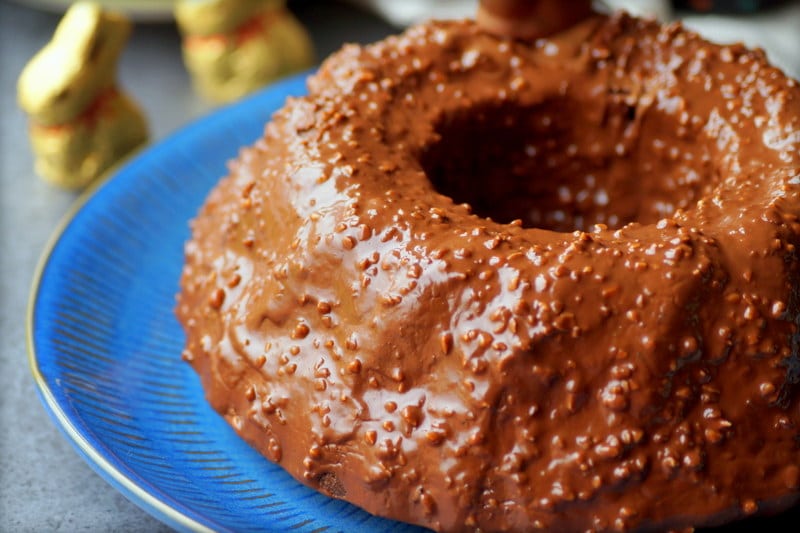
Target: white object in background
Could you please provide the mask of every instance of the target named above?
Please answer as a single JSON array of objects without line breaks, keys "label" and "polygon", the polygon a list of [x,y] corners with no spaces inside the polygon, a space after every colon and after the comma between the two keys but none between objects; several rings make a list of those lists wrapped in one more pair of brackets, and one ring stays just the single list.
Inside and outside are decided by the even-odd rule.
[{"label": "white object in background", "polygon": [[672,15],[671,4],[668,0],[604,0],[599,3],[607,5],[613,11],[620,10],[624,10],[634,15],[655,18],[661,21],[669,21]]}]

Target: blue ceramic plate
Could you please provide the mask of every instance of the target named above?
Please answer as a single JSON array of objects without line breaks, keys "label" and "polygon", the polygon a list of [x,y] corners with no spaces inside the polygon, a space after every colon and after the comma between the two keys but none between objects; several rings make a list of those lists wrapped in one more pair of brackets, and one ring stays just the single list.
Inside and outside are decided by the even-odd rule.
[{"label": "blue ceramic plate", "polygon": [[305,487],[247,446],[207,404],[197,376],[180,357],[185,337],[172,312],[183,260],[183,245],[189,234],[188,224],[239,148],[258,139],[269,116],[284,103],[286,96],[305,93],[304,76],[292,78],[199,121],[137,156],[79,202],[45,252],[32,290],[28,321],[30,362],[43,403],[70,442],[103,478],[155,517],[180,530],[251,531],[420,531],[413,527],[373,517],[351,505],[325,497]]}]

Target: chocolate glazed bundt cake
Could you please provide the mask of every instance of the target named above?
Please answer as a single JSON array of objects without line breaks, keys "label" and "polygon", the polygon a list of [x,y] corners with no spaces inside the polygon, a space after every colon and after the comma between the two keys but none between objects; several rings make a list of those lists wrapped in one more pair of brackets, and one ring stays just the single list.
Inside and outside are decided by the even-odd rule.
[{"label": "chocolate glazed bundt cake", "polygon": [[309,96],[290,99],[268,124],[263,138],[242,152],[193,221],[176,311],[188,335],[184,356],[200,374],[209,401],[251,445],[303,483],[377,514],[445,531],[661,529],[715,524],[792,505],[800,494],[799,316],[800,164],[800,88],[755,50],[711,44],[676,25],[664,26],[623,15],[594,15],[546,39],[511,39],[469,21],[427,23],[368,47],[348,46],[331,57],[309,81]]}]

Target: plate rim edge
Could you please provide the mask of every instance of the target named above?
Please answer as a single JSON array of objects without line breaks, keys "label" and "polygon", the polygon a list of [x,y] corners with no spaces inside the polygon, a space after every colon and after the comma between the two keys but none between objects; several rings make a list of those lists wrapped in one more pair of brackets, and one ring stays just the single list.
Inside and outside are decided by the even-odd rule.
[{"label": "plate rim edge", "polygon": [[[81,458],[100,475],[101,479],[114,486],[114,482],[124,489],[121,494],[142,509],[168,525],[177,525],[193,531],[213,533],[214,530],[183,513],[152,494],[121,471],[100,453],[78,429],[59,403],[40,369],[34,336],[34,315],[44,273],[55,248],[73,221],[90,200],[124,168],[127,163],[144,156],[156,143],[142,146],[132,152],[78,196],[61,218],[47,240],[35,266],[27,301],[25,317],[25,342],[29,369],[42,402],[54,421]],[[165,141],[196,124],[200,119],[178,130],[164,139]]]}]

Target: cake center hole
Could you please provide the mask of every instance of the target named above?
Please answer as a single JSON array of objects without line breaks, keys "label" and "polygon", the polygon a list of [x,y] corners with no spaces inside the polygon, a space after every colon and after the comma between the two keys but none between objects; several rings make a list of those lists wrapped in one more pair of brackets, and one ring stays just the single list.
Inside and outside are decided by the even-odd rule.
[{"label": "cake center hole", "polygon": [[452,198],[455,203],[470,203],[475,214],[504,224],[520,218],[524,226],[566,232],[591,229],[595,223],[614,229],[631,222],[648,224],[673,214],[678,208],[688,210],[715,185],[713,169],[701,167],[707,145],[682,132],[674,116],[650,109],[644,117],[637,117],[638,109],[625,104],[622,96],[605,102],[577,102],[566,99],[552,100],[529,108],[511,104],[479,106],[444,115],[434,126],[434,139],[424,148],[420,161],[435,190]]}]

